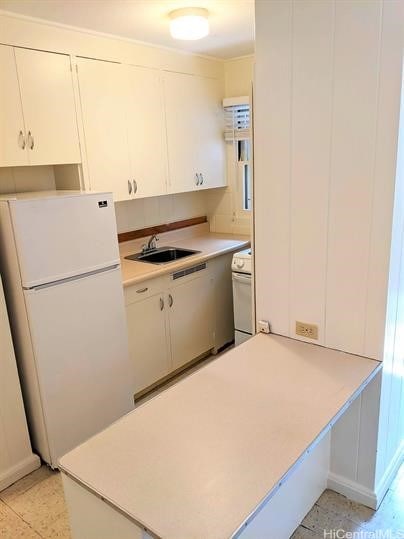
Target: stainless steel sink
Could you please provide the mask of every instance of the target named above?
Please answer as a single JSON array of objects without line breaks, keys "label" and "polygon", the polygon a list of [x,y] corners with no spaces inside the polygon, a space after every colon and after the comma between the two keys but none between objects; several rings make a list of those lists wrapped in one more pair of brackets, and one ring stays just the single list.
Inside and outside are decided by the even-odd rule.
[{"label": "stainless steel sink", "polygon": [[142,252],[127,256],[125,259],[129,260],[149,263],[154,264],[165,264],[196,254],[201,252],[194,250],[180,248],[170,247],[162,247],[143,254]]}]

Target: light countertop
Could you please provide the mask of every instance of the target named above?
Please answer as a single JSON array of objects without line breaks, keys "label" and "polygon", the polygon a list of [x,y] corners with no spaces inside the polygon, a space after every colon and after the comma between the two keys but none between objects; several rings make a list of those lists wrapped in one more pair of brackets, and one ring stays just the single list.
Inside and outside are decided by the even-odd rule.
[{"label": "light countertop", "polygon": [[247,520],[276,489],[280,481],[318,437],[324,434],[382,366],[379,362],[278,336],[259,334],[150,400],[61,459],[59,468],[158,537],[166,539],[227,539],[234,536]]},{"label": "light countertop", "polygon": [[124,287],[152,278],[188,267],[229,252],[241,250],[249,246],[250,240],[248,236],[238,236],[230,234],[210,233],[203,228],[199,230],[199,235],[190,235],[177,240],[178,236],[167,234],[161,234],[158,247],[169,246],[185,248],[200,251],[200,253],[167,264],[157,265],[142,262],[127,260],[123,257],[141,251],[141,242],[137,241],[127,242],[120,245],[122,278]]}]

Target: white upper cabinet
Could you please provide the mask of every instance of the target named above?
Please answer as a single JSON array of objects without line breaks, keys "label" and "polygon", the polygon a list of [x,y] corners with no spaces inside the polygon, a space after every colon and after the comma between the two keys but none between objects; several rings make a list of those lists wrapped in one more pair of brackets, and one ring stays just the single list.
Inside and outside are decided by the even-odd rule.
[{"label": "white upper cabinet", "polygon": [[109,190],[113,191],[115,201],[166,194],[166,149],[163,106],[159,71],[88,59],[78,59],[78,73],[89,181],[91,190]]},{"label": "white upper cabinet", "polygon": [[161,77],[159,71],[150,69],[131,66],[126,66],[127,86],[126,115],[133,188],[133,196],[137,198],[166,194],[167,152],[164,119],[163,99],[161,84]]},{"label": "white upper cabinet", "polygon": [[9,46],[0,45],[0,166],[13,166],[28,165],[28,154],[25,141],[25,128],[21,102],[17,71],[15,61],[14,49]]},{"label": "white upper cabinet", "polygon": [[196,81],[196,92],[199,98],[198,107],[200,120],[198,123],[198,134],[197,138],[198,144],[196,166],[202,176],[200,182],[200,187],[205,188],[222,187],[227,185],[225,161],[224,122],[224,116],[222,104],[222,93],[220,81],[213,79],[195,77]]},{"label": "white upper cabinet", "polygon": [[14,48],[25,126],[25,142],[28,154],[29,164],[34,165],[69,163],[77,163],[81,161],[70,59],[69,56],[25,49]]},{"label": "white upper cabinet", "polygon": [[112,191],[115,201],[130,199],[133,191],[126,122],[126,79],[123,67],[119,64],[87,59],[78,59],[78,72],[80,95],[89,181],[90,190],[101,191]]},{"label": "white upper cabinet", "polygon": [[78,76],[86,157],[88,186],[93,190],[112,190],[116,201],[222,186],[226,185],[223,125],[223,111],[221,103],[221,84],[218,80],[169,72],[162,74],[160,70],[88,59],[78,59]]},{"label": "white upper cabinet", "polygon": [[164,86],[169,172],[169,191],[173,193],[226,185],[225,160],[225,153],[223,133],[223,111],[221,101],[221,90],[219,81],[197,76],[167,72],[164,75]]}]

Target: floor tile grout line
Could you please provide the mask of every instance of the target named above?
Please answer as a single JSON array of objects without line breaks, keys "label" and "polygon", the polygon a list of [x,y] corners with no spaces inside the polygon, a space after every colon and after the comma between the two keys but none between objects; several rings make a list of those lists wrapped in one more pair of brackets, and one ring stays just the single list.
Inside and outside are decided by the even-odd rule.
[{"label": "floor tile grout line", "polygon": [[[0,501],[21,521],[25,524],[36,534],[37,534],[40,539],[46,539],[37,529],[10,505],[4,499],[0,498]],[[37,481],[32,485],[28,488],[22,492],[17,494],[13,500],[14,501],[28,493],[31,489],[39,484],[44,482],[58,474],[60,472],[56,472],[45,478]],[[49,525],[54,523],[63,516],[64,511],[56,514],[49,523]],[[43,464],[47,469],[49,469],[47,465]],[[4,492],[7,490],[6,488]]]},{"label": "floor tile grout line", "polygon": [[[47,480],[55,475],[60,472],[56,472],[56,474],[52,474],[49,476],[43,479],[39,479],[30,486],[25,490],[15,495],[15,499],[25,494],[30,491],[33,487],[37,486],[38,484]],[[8,487],[2,492],[0,492],[0,500],[6,503],[6,502],[2,496],[9,489],[20,481],[25,478],[21,478],[23,479],[18,480]],[[46,470],[50,470],[54,472],[49,466],[44,463],[41,462],[41,467],[31,473],[35,473],[35,471],[40,470],[45,466]]]},{"label": "floor tile grout line", "polygon": [[17,512],[10,506],[5,502],[3,500],[3,502],[12,513],[21,521],[25,524],[36,534],[42,539],[45,539],[36,529]]}]

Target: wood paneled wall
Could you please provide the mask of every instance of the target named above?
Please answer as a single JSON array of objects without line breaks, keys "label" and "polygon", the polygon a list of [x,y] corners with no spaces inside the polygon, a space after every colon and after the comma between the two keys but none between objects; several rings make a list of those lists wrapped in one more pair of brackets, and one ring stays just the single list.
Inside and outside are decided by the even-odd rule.
[{"label": "wood paneled wall", "polygon": [[295,320],[317,324],[319,328],[319,344],[380,359],[382,355],[386,305],[397,143],[399,101],[401,85],[401,38],[398,12],[400,2],[375,0],[321,0],[271,0],[267,2],[258,1],[255,100],[255,220],[257,318],[270,320],[273,332],[296,338]]},{"label": "wood paneled wall", "polygon": [[341,419],[333,431],[331,457],[332,487],[374,507],[378,504],[400,453],[403,430],[402,350],[404,306],[401,301],[404,279],[402,265],[403,212],[402,185],[397,189],[392,245],[393,207],[395,189],[403,50],[403,3],[397,0],[256,0],[256,70],[254,104],[255,142],[255,255],[257,319],[269,320],[274,333],[301,339],[295,333],[295,320],[317,324],[319,329],[318,344],[386,361],[383,372]]}]

